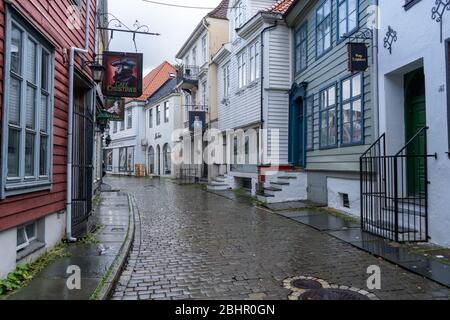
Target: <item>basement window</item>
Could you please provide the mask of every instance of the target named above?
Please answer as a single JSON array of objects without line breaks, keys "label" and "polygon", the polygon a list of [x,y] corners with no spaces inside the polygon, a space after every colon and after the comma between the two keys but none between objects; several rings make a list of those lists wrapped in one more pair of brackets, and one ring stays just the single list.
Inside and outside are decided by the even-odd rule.
[{"label": "basement window", "polygon": [[35,221],[28,224],[21,226],[17,228],[17,251],[20,251],[24,249],[29,246],[30,246],[31,243],[37,239],[37,225],[36,221]]},{"label": "basement window", "polygon": [[345,193],[343,193],[342,195],[341,193],[342,207],[346,208],[350,208],[349,195]]}]

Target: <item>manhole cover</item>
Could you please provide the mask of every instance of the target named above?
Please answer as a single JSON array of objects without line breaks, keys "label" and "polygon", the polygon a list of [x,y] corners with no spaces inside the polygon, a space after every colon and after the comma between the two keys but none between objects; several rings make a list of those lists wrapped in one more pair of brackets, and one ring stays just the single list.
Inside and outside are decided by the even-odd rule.
[{"label": "manhole cover", "polygon": [[292,281],[291,284],[294,287],[300,289],[318,289],[322,288],[322,284],[317,281],[309,279],[299,279]]},{"label": "manhole cover", "polygon": [[325,289],[317,289],[308,291],[299,296],[299,300],[370,300],[370,298],[365,295],[361,294],[357,292],[348,290],[340,289]]}]

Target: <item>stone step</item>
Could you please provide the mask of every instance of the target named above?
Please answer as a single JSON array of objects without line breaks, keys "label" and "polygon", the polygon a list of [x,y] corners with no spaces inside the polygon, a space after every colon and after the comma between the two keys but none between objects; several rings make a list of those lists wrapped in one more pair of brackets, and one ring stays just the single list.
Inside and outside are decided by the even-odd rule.
[{"label": "stone step", "polygon": [[291,184],[287,182],[282,182],[279,181],[275,182],[271,182],[272,185],[287,186]]},{"label": "stone step", "polygon": [[272,187],[268,187],[263,189],[266,191],[268,191],[279,192],[283,190],[280,188]]},{"label": "stone step", "polygon": [[[395,224],[389,222],[378,220],[377,221],[369,222],[368,223],[368,224],[380,229],[389,231],[394,232],[395,232]],[[399,233],[418,233],[418,230],[416,230],[412,228],[406,227],[399,225],[398,230]]]},{"label": "stone step", "polygon": [[[402,205],[399,205],[399,214],[411,216],[416,217],[426,217],[425,210],[423,206],[422,209],[423,210],[418,211],[409,209],[404,207],[404,205],[402,209]],[[394,214],[395,210],[396,209],[392,206],[388,206],[388,207],[383,208],[383,211]],[[413,207],[412,203],[411,206],[412,207]]]},{"label": "stone step", "polygon": [[283,179],[294,180],[298,178],[295,176],[279,176],[278,179]]},{"label": "stone step", "polygon": [[214,180],[208,185],[219,186],[228,186],[228,184],[227,184],[223,181],[218,181]]},{"label": "stone step", "polygon": [[222,191],[232,189],[227,185],[225,184],[221,185],[213,185],[209,184],[211,185],[207,185],[207,189],[213,191]]}]

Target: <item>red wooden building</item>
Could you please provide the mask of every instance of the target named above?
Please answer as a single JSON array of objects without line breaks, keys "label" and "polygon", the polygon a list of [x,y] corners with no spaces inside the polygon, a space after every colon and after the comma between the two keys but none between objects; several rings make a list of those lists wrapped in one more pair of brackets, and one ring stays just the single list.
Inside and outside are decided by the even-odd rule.
[{"label": "red wooden building", "polygon": [[[61,240],[72,227],[77,219],[81,221],[90,209],[92,186],[92,143],[96,86],[87,62],[93,61],[96,37],[96,0],[0,0],[0,201],[0,279],[15,267],[16,262],[29,261]],[[73,122],[73,138],[69,137],[69,122]],[[70,209],[72,222],[66,223],[68,205]],[[71,52],[74,58],[73,69],[71,74]],[[67,192],[68,179],[73,179],[69,185],[73,188]],[[73,150],[67,147],[73,139]]]}]

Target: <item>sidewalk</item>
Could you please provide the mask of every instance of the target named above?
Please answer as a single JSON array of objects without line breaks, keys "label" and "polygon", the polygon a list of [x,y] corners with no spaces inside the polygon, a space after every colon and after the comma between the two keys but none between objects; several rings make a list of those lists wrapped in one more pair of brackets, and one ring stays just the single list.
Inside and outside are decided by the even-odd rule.
[{"label": "sidewalk", "polygon": [[311,227],[350,244],[353,246],[401,267],[409,271],[434,281],[445,286],[450,287],[450,264],[448,263],[450,256],[450,250],[446,249],[438,249],[426,244],[407,245],[391,242],[379,237],[363,231],[359,223],[353,219],[349,219],[345,216],[333,215],[322,209],[315,208],[304,202],[293,202],[289,203],[274,204],[265,206],[272,212],[278,214],[287,218]]},{"label": "sidewalk", "polygon": [[[126,260],[127,255],[130,249],[134,233],[134,223],[131,205],[126,194],[119,192],[102,192],[101,201],[94,213],[93,217],[101,227],[93,239],[89,238],[89,241],[75,243],[68,246],[68,257],[57,259],[45,268],[40,274],[30,281],[28,285],[9,297],[10,300],[75,300],[106,299]],[[81,271],[81,290],[69,290],[66,283],[69,276],[67,270],[69,266],[78,266]]]}]

